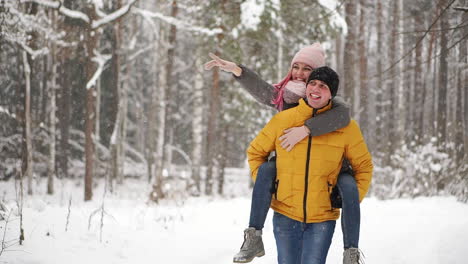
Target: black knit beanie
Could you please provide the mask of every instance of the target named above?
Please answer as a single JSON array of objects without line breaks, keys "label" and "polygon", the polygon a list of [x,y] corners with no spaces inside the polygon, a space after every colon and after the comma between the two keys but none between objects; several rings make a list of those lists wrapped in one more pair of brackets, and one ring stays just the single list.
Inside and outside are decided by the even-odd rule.
[{"label": "black knit beanie", "polygon": [[325,83],[329,87],[332,97],[336,96],[338,90],[339,84],[339,77],[337,73],[332,69],[331,68],[326,66],[322,66],[312,71],[307,81],[307,85],[310,81],[315,80],[319,80]]}]

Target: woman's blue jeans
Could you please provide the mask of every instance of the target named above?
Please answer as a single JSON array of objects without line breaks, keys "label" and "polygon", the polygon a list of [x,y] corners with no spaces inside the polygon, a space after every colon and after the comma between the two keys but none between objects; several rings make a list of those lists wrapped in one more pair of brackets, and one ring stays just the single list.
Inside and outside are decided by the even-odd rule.
[{"label": "woman's blue jeans", "polygon": [[271,191],[276,174],[276,161],[269,161],[262,164],[259,168],[253,190],[252,195],[250,215],[249,227],[253,227],[257,230],[262,230],[264,226],[269,208],[271,203],[272,195]]},{"label": "woman's blue jeans", "polygon": [[[341,173],[338,178],[337,185],[342,201],[341,223],[342,227],[344,248],[358,248],[360,225],[360,212],[359,195],[356,182],[353,176],[347,173]],[[253,227],[258,230],[262,230],[263,228],[270,205],[272,197],[271,191],[276,173],[276,161],[270,161],[262,164],[259,169],[253,189],[250,216],[249,227]]]},{"label": "woman's blue jeans", "polygon": [[276,241],[278,257],[278,264],[324,264],[330,247],[335,227],[336,221],[328,221],[317,223],[304,223],[290,218],[279,213],[275,212],[273,218],[274,237]]},{"label": "woman's blue jeans", "polygon": [[344,248],[358,248],[360,232],[360,209],[359,194],[356,181],[354,177],[348,173],[341,173],[338,177],[337,185],[342,201],[341,222],[343,237]]}]

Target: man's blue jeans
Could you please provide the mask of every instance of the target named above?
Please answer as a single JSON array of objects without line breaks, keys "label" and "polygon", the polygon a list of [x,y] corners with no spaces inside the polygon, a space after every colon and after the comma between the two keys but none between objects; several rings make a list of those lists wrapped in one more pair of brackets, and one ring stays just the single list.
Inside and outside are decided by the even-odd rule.
[{"label": "man's blue jeans", "polygon": [[317,223],[305,223],[298,221],[292,219],[279,213],[275,212],[273,218],[273,225],[277,248],[278,258],[278,264],[324,264],[330,247],[335,227],[336,221],[328,221]]},{"label": "man's blue jeans", "polygon": [[[360,209],[358,189],[354,177],[347,173],[341,173],[338,178],[337,184],[342,200],[341,225],[342,225],[344,249],[352,247],[358,248],[360,224]],[[254,186],[252,196],[250,216],[249,227],[253,227],[258,230],[262,230],[263,228],[270,205],[272,197],[270,190],[271,190],[276,173],[276,161],[270,161],[264,163],[260,166]]]}]

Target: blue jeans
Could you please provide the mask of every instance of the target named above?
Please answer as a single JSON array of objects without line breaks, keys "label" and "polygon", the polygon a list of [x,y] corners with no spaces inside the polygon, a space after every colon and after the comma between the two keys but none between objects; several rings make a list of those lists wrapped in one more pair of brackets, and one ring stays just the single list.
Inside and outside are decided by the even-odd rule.
[{"label": "blue jeans", "polygon": [[355,178],[351,175],[347,173],[341,173],[338,178],[337,185],[340,195],[342,198],[341,227],[342,226],[344,248],[358,248],[360,231],[360,211],[359,194]]},{"label": "blue jeans", "polygon": [[268,211],[270,207],[272,196],[271,190],[273,186],[273,181],[276,175],[276,161],[270,161],[262,164],[259,168],[253,190],[252,197],[250,215],[249,227],[253,227],[257,230],[262,230],[264,226],[266,219]]},{"label": "blue jeans", "polygon": [[[337,185],[342,201],[341,223],[342,227],[344,248],[348,248],[353,247],[358,248],[360,224],[360,212],[359,195],[356,183],[354,177],[347,173],[341,173],[338,178]],[[258,230],[262,230],[263,228],[270,205],[272,197],[270,190],[273,186],[273,181],[276,174],[276,161],[270,161],[264,163],[260,166],[254,186],[252,196],[250,215],[249,227],[253,227]]]},{"label": "blue jeans", "polygon": [[317,223],[305,223],[294,220],[279,213],[275,212],[273,218],[274,235],[276,240],[278,259],[278,264],[324,264],[330,247],[335,227],[336,221],[328,221]]}]

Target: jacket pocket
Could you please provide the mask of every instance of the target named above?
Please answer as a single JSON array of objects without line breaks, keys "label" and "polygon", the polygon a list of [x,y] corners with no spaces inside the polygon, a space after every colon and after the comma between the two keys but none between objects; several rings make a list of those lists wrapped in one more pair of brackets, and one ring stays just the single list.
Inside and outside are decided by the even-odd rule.
[{"label": "jacket pocket", "polygon": [[292,188],[292,184],[290,180],[285,179],[281,180],[282,179],[276,179],[275,184],[276,190],[274,194],[274,198],[279,201],[284,203],[288,203],[289,199],[290,201],[293,196]]}]

